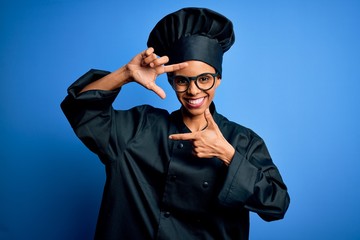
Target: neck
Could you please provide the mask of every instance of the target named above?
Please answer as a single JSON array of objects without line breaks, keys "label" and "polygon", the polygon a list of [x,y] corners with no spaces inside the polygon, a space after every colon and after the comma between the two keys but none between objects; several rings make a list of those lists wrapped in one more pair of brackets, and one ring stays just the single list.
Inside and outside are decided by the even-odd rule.
[{"label": "neck", "polygon": [[199,115],[191,116],[188,114],[182,109],[182,115],[184,124],[189,128],[191,132],[201,131],[207,127],[207,121],[205,118],[204,114]]}]

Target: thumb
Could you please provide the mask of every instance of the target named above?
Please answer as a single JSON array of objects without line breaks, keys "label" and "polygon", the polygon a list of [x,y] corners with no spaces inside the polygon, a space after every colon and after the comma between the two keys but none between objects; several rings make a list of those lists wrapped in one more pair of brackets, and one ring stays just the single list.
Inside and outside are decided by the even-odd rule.
[{"label": "thumb", "polygon": [[166,95],[163,89],[157,85],[156,84],[155,82],[150,82],[152,83],[148,85],[147,88],[151,90],[155,93],[160,97],[163,99],[167,96]]},{"label": "thumb", "polygon": [[156,84],[152,90],[153,91],[157,94],[160,98],[165,99],[166,95],[165,91],[161,88],[158,86]]}]

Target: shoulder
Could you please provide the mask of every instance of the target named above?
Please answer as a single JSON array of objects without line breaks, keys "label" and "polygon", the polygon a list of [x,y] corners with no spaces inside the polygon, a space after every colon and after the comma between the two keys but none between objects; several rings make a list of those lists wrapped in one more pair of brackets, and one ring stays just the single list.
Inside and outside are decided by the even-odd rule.
[{"label": "shoulder", "polygon": [[120,115],[131,115],[132,118],[136,121],[141,121],[149,123],[153,123],[167,121],[168,119],[169,114],[167,110],[159,108],[154,107],[150,105],[145,104],[143,105],[136,106],[127,110],[119,110],[116,112]]},{"label": "shoulder", "polygon": [[219,128],[224,136],[228,141],[246,146],[250,145],[256,142],[263,142],[263,139],[255,132],[251,129],[228,119],[222,115],[216,112],[215,111],[214,116],[215,120],[218,125]]},{"label": "shoulder", "polygon": [[241,133],[247,135],[257,137],[259,137],[253,130],[238,123],[230,120],[221,114],[217,112],[214,113],[214,118],[220,129],[226,131]]},{"label": "shoulder", "polygon": [[156,117],[165,117],[169,116],[169,114],[167,110],[159,108],[154,107],[150,105],[144,104],[145,105],[140,105],[132,108],[130,111],[140,112],[144,114],[146,114],[146,116],[151,118]]}]

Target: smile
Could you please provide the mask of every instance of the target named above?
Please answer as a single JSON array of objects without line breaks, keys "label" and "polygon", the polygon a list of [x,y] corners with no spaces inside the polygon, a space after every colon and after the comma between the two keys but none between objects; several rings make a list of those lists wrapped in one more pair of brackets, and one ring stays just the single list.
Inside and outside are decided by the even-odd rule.
[{"label": "smile", "polygon": [[203,103],[205,99],[205,97],[201,97],[203,98],[193,99],[188,99],[186,100],[189,106],[193,108],[200,107]]}]

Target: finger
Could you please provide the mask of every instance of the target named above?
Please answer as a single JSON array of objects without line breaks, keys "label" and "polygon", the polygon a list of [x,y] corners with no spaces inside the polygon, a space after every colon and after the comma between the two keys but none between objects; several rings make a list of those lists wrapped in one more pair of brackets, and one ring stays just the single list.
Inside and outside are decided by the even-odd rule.
[{"label": "finger", "polygon": [[149,48],[148,48],[142,52],[141,51],[141,55],[140,53],[142,59],[144,59],[149,56],[153,53],[154,53],[154,49],[151,47]]},{"label": "finger", "polygon": [[151,90],[154,91],[160,98],[164,99],[166,98],[166,94],[164,90],[158,86],[156,84],[155,87]]},{"label": "finger", "polygon": [[160,98],[165,99],[166,95],[165,91],[160,87],[153,82],[149,83],[146,87],[147,88],[150,90],[151,90],[159,96]]},{"label": "finger", "polygon": [[192,133],[185,133],[181,134],[173,134],[169,136],[169,139],[174,140],[194,140],[194,134]]},{"label": "finger", "polygon": [[164,72],[173,72],[184,68],[188,66],[188,63],[184,62],[176,64],[175,64],[164,66]]},{"label": "finger", "polygon": [[150,47],[144,51],[145,56],[149,56],[150,54],[154,53],[154,48]]},{"label": "finger", "polygon": [[157,55],[153,53],[152,53],[148,55],[145,54],[143,57],[142,64],[144,66],[146,66],[153,62],[157,59]]},{"label": "finger", "polygon": [[168,63],[169,59],[167,56],[163,56],[159,58],[155,61],[154,62],[156,66],[163,65],[167,63]]},{"label": "finger", "polygon": [[150,61],[150,67],[156,67],[161,66],[165,64],[169,61],[169,58],[166,56],[162,56],[162,57],[154,59],[151,63]]}]

